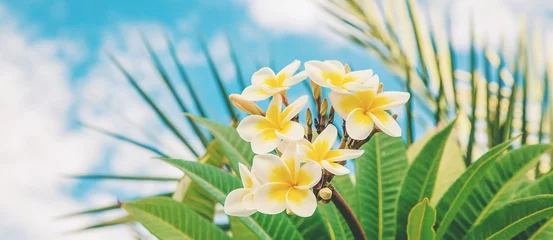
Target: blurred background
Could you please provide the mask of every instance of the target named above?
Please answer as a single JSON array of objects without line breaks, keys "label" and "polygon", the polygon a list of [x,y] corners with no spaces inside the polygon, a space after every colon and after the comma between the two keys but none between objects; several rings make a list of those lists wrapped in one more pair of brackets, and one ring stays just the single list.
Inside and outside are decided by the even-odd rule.
[{"label": "blurred background", "polygon": [[[344,33],[344,23],[328,12],[316,1],[304,0],[130,1],[21,0],[17,1],[0,1],[0,186],[0,236],[5,239],[136,239],[136,232],[147,234],[138,227],[126,224],[83,231],[74,231],[125,216],[118,210],[69,218],[64,215],[98,207],[111,206],[119,201],[173,192],[182,173],[154,159],[157,153],[115,137],[121,135],[176,158],[195,160],[194,153],[182,145],[182,141],[159,120],[159,115],[144,100],[108,57],[113,56],[175,125],[201,156],[204,147],[184,119],[180,106],[160,79],[156,59],[163,65],[165,74],[173,80],[174,87],[191,113],[197,114],[204,109],[204,116],[227,125],[231,120],[218,84],[218,77],[228,93],[238,93],[254,71],[263,66],[270,66],[277,71],[295,59],[303,61],[335,59],[349,64],[353,70],[371,68],[379,75],[387,90],[405,90],[404,81],[385,61]],[[440,1],[419,1],[419,9],[426,21],[435,20],[448,34],[456,68],[469,70],[456,72],[459,79],[470,78],[470,49],[477,45],[493,66],[493,55],[488,55],[488,49],[501,51],[498,57],[516,59],[522,27],[536,48],[530,66],[540,69],[545,68],[553,20],[553,2],[545,0],[446,0]],[[528,94],[528,109],[520,110],[528,113],[527,125],[544,126],[540,119],[545,118],[543,86],[541,82],[534,87],[542,90],[536,95]],[[417,128],[412,137],[416,140],[441,121],[421,114],[412,124]],[[99,176],[73,178],[89,174],[135,177],[157,177],[155,181],[108,180]],[[171,53],[176,55],[193,86],[193,91],[181,81],[182,74]],[[528,142],[548,141],[549,137],[542,137],[542,128],[526,138]],[[405,109],[396,109],[401,126],[407,125]],[[202,102],[203,108],[193,104],[191,90]],[[476,131],[476,142],[489,143],[485,133],[480,137]],[[306,93],[308,88],[291,93],[293,98]],[[457,114],[446,110],[442,121]],[[541,79],[542,70],[537,70],[536,79]],[[148,45],[157,57],[153,58],[148,51]],[[486,149],[475,148],[476,155]],[[369,1],[384,5],[386,1]]]}]

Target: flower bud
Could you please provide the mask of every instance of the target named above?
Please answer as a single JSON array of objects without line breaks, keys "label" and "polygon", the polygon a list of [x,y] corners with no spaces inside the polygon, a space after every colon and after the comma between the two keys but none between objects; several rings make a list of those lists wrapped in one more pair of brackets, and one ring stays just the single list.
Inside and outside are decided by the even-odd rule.
[{"label": "flower bud", "polygon": [[261,108],[256,104],[252,101],[247,100],[242,97],[241,95],[237,94],[230,94],[229,98],[235,107],[244,112],[253,115],[259,115],[264,116],[265,114]]},{"label": "flower bud", "polygon": [[350,73],[351,69],[349,65],[350,64],[344,64],[344,69],[346,74],[349,73]]},{"label": "flower bud", "polygon": [[321,86],[312,81],[311,82],[311,86],[313,94],[313,96],[316,102],[318,102],[321,98],[322,91]]},{"label": "flower bud", "polygon": [[294,215],[294,213],[288,208],[286,208],[286,214],[289,215]]},{"label": "flower bud", "polygon": [[319,196],[324,200],[330,200],[332,197],[332,191],[328,188],[324,188],[319,191]]}]

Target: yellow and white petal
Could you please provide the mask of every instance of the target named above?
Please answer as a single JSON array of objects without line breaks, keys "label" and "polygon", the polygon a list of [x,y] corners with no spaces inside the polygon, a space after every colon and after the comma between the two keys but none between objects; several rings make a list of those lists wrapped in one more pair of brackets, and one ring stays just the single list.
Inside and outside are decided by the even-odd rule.
[{"label": "yellow and white petal", "polygon": [[367,116],[362,109],[356,109],[351,112],[348,116],[346,120],[346,130],[349,136],[353,139],[357,140],[361,140],[366,139],[374,128],[374,123],[371,117]]},{"label": "yellow and white petal", "polygon": [[248,168],[244,164],[240,163],[238,163],[239,170],[242,183],[244,188],[252,188],[253,186],[253,182],[251,173]]},{"label": "yellow and white petal", "polygon": [[266,112],[266,118],[273,123],[278,125],[280,122],[280,116],[282,105],[282,96],[279,94],[275,95],[274,95],[270,103]]},{"label": "yellow and white petal", "polygon": [[264,154],[272,151],[277,148],[277,147],[282,139],[276,134],[274,129],[265,129],[257,134],[252,138],[251,143],[252,151],[257,154]]},{"label": "yellow and white petal", "polygon": [[262,213],[269,214],[277,214],[285,210],[287,206],[286,201],[286,196],[291,187],[289,184],[283,183],[266,183],[259,187],[254,193],[254,205],[257,210]]},{"label": "yellow and white petal", "polygon": [[300,162],[297,158],[298,153],[297,150],[297,145],[295,144],[289,144],[286,149],[282,152],[280,159],[284,162],[288,169],[292,177],[292,182],[295,182],[296,177],[299,173],[300,166]]},{"label": "yellow and white petal", "polygon": [[303,71],[295,75],[284,80],[283,85],[284,86],[292,86],[304,80],[308,77],[308,75],[307,71]]},{"label": "yellow and white petal", "polygon": [[242,200],[243,207],[248,210],[256,210],[254,203],[254,194],[250,192],[250,193],[245,195]]},{"label": "yellow and white petal", "polygon": [[262,84],[261,87],[263,91],[267,93],[267,94],[274,95],[281,92],[289,89],[290,87],[285,86],[283,87],[275,87],[270,85],[264,84]]},{"label": "yellow and white petal", "polygon": [[345,74],[345,70],[344,66],[340,61],[334,60],[328,60],[324,61],[324,64],[328,66],[332,69],[332,72],[335,72],[340,74],[343,75]]},{"label": "yellow and white petal", "polygon": [[325,159],[324,160],[331,162],[343,161],[353,159],[355,159],[361,156],[364,152],[364,150],[344,149],[339,149],[337,150],[330,150],[327,154]]},{"label": "yellow and white petal", "polygon": [[333,173],[335,175],[344,175],[349,174],[350,170],[344,166],[338,163],[334,162],[329,162],[324,160],[320,162],[324,169],[325,169],[329,172]]},{"label": "yellow and white petal", "polygon": [[300,146],[305,145],[310,145],[310,143],[307,139],[303,138],[298,141],[291,141],[285,140],[281,141],[281,142],[277,148],[278,151],[282,153],[283,152],[285,151],[286,147],[290,144],[294,144],[298,145],[298,153],[300,150]]},{"label": "yellow and white petal", "polygon": [[328,72],[332,72],[333,68],[324,63],[320,61],[313,60],[305,63],[304,65],[307,72],[312,81],[321,86],[326,87],[326,80],[323,75],[323,73]]},{"label": "yellow and white petal", "polygon": [[326,79],[326,87],[330,88],[333,91],[338,93],[342,93],[345,94],[350,92],[342,87],[344,85],[339,86],[335,85],[331,82],[331,79]]},{"label": "yellow and white petal", "polygon": [[306,105],[309,99],[307,95],[304,95],[299,98],[290,104],[284,109],[280,115],[280,119],[283,123],[283,121],[288,121],[298,114]]},{"label": "yellow and white petal", "polygon": [[304,127],[299,123],[297,122],[288,121],[290,122],[285,123],[283,127],[281,129],[277,130],[276,131],[276,135],[277,134],[279,138],[290,141],[297,141],[304,137],[305,131]]},{"label": "yellow and white petal", "polygon": [[360,91],[354,92],[354,94],[359,100],[362,104],[364,106],[361,108],[365,109],[369,109],[370,105],[371,107],[373,103],[377,93],[378,87],[373,87],[366,91]]},{"label": "yellow and white petal", "polygon": [[343,83],[343,88],[347,89],[346,90],[354,92],[359,91],[365,91],[369,90],[374,87],[373,85],[365,84],[358,82],[349,82],[344,84]]},{"label": "yellow and white petal", "polygon": [[311,190],[305,190],[292,188],[288,193],[286,199],[287,205],[290,210],[296,215],[302,217],[308,217],[312,216],[315,211],[317,206],[317,202],[316,198],[314,194]]},{"label": "yellow and white petal", "polygon": [[228,194],[225,200],[224,206],[224,210],[227,215],[236,216],[248,216],[256,212],[256,210],[247,209],[243,204],[242,199],[247,195],[250,193],[250,189],[243,188],[239,188],[232,191]]},{"label": "yellow and white petal", "polygon": [[262,184],[270,182],[276,182],[290,184],[292,183],[292,179],[290,171],[286,165],[278,156],[270,154],[263,154],[261,155],[255,155],[253,161],[252,174],[257,177]]},{"label": "yellow and white petal", "polygon": [[301,64],[302,63],[298,60],[294,60],[294,61],[286,66],[281,70],[279,72],[277,75],[277,79],[280,78],[281,78],[284,80],[291,77],[296,73],[299,68]]},{"label": "yellow and white petal", "polygon": [[373,75],[373,71],[369,69],[370,70],[365,70],[353,71],[347,74],[346,73],[346,78],[350,78],[354,80],[354,82],[357,82],[369,85],[376,86],[379,84],[379,79],[374,77]]},{"label": "yellow and white petal", "polygon": [[259,85],[263,83],[268,79],[270,79],[275,78],[275,74],[273,70],[267,67],[263,67],[254,73],[251,78],[252,85]]},{"label": "yellow and white petal", "polygon": [[333,92],[332,91],[329,95],[330,101],[335,110],[338,115],[344,119],[347,119],[348,115],[354,110],[358,108],[363,108],[363,105],[359,98],[356,95],[347,93],[345,94]]},{"label": "yellow and white petal", "polygon": [[260,85],[253,85],[245,88],[241,94],[244,99],[252,101],[259,101],[267,99],[272,96],[272,95],[266,92],[262,89]]},{"label": "yellow and white petal", "polygon": [[312,187],[317,184],[320,180],[322,175],[322,171],[321,167],[317,162],[313,161],[309,161],[300,167],[298,175],[296,180],[296,188],[301,189],[308,189]]},{"label": "yellow and white petal", "polygon": [[250,115],[252,116],[248,116],[242,120],[239,124],[237,128],[237,131],[241,138],[245,140],[246,141],[250,142],[254,136],[264,130],[269,129],[274,129],[274,125],[264,117],[257,115]]},{"label": "yellow and white petal", "polygon": [[318,135],[313,143],[314,150],[317,151],[322,152],[326,152],[330,150],[334,145],[336,141],[337,135],[337,130],[335,126],[331,124],[330,124]]},{"label": "yellow and white petal", "polygon": [[377,110],[375,111],[371,111],[371,113],[369,114],[376,125],[383,132],[393,137],[400,137],[401,135],[401,129],[399,125],[395,119],[389,114],[386,112],[382,110]]},{"label": "yellow and white petal", "polygon": [[394,108],[399,107],[403,105],[409,100],[410,96],[410,94],[406,92],[395,92],[392,91],[388,92],[378,93],[375,98],[372,107],[372,109],[388,110]]}]

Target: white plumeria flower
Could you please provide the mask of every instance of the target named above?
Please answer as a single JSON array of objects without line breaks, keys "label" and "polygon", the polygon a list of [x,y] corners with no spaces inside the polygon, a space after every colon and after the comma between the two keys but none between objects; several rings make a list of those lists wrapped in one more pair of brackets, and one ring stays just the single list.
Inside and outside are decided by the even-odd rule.
[{"label": "white plumeria flower", "polygon": [[305,68],[309,75],[312,81],[321,86],[329,88],[335,92],[342,93],[348,93],[351,91],[365,91],[372,87],[378,86],[379,78],[378,80],[378,75],[373,75],[373,70],[363,70],[346,73],[344,66],[341,62],[333,60],[328,60],[323,62],[319,61],[309,61],[305,63]]},{"label": "white plumeria flower", "polygon": [[317,200],[311,189],[314,186],[320,181],[322,174],[321,168],[316,162],[308,161],[300,167],[300,160],[297,155],[297,149],[295,144],[291,144],[283,153],[281,157],[269,154],[259,155],[255,156],[252,171],[258,177],[262,184],[255,192],[254,199],[254,205],[258,211],[267,214],[277,214],[287,209],[299,216],[304,217],[309,217],[315,212],[317,205]]},{"label": "white plumeria flower", "polygon": [[363,154],[365,150],[339,149],[333,150],[332,148],[336,141],[337,135],[337,131],[336,127],[332,125],[328,125],[316,138],[312,144],[308,140],[298,142],[299,152],[302,158],[307,161],[312,161],[316,162],[328,171],[336,175],[342,175],[349,174],[350,170],[338,162],[357,158]]},{"label": "white plumeria flower", "polygon": [[256,212],[253,201],[254,197],[253,193],[260,185],[259,181],[248,169],[245,165],[239,163],[239,169],[243,188],[239,188],[232,191],[227,195],[224,205],[224,210],[226,214],[233,216],[248,216]]},{"label": "white plumeria flower", "polygon": [[367,138],[373,130],[375,125],[382,131],[390,136],[397,137],[401,136],[401,128],[394,118],[390,114],[385,111],[394,108],[398,107],[406,103],[410,99],[410,94],[405,92],[387,92],[377,93],[379,87],[375,87],[366,91],[362,91],[351,94],[344,94],[333,92],[329,94],[330,100],[336,111],[346,122],[346,131],[351,138],[357,140],[362,140]]},{"label": "white plumeria flower", "polygon": [[239,135],[246,141],[251,142],[251,146],[254,153],[259,154],[267,153],[274,150],[282,140],[296,141],[303,138],[305,130],[303,126],[297,122],[290,120],[295,116],[304,108],[307,103],[308,99],[306,95],[301,97],[289,105],[282,111],[282,99],[281,95],[275,95],[269,105],[266,116],[252,115],[245,118],[241,121],[237,128]]},{"label": "white plumeria flower", "polygon": [[285,67],[276,75],[271,68],[265,67],[262,68],[253,74],[251,79],[252,85],[247,87],[243,90],[242,95],[246,100],[257,101],[264,100],[276,94],[286,90],[292,86],[306,79],[308,74],[304,71],[294,75],[299,68],[301,64],[300,60],[295,60]]}]

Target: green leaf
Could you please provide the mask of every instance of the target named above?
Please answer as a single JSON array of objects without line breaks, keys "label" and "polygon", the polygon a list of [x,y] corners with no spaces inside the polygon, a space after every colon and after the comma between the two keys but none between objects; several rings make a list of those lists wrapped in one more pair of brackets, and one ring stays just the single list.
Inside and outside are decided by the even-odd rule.
[{"label": "green leaf", "polygon": [[349,239],[353,239],[353,236],[349,227],[347,223],[342,216],[339,211],[332,202],[325,204],[319,202],[318,206],[318,210],[322,214],[326,228],[329,232],[330,239],[335,240]]},{"label": "green leaf", "polygon": [[437,238],[441,239],[446,232],[449,226],[458,212],[463,210],[459,207],[464,204],[470,194],[476,185],[487,173],[492,166],[496,159],[500,157],[503,152],[507,150],[515,139],[510,140],[495,147],[483,155],[462,174],[451,186],[439,201],[436,208],[438,210],[437,221]]},{"label": "green leaf", "polygon": [[548,145],[541,144],[521,147],[506,154],[493,163],[493,165],[480,180],[474,183],[474,187],[464,203],[458,206],[461,210],[457,213],[449,226],[445,228],[440,227],[438,237],[443,236],[447,238],[459,239],[467,233],[471,227],[478,224],[489,212],[500,199],[501,195],[506,192],[512,187],[516,185],[519,181],[518,177],[523,175],[533,167],[540,156],[552,148]]},{"label": "green leaf", "polygon": [[[450,186],[462,175],[466,168],[463,157],[463,154],[458,143],[456,131],[453,131],[448,138],[437,173],[436,182],[430,202],[431,205],[435,206]],[[421,139],[411,145],[407,150],[407,154],[409,163],[413,161],[420,152],[429,139],[437,133],[437,130],[430,130],[428,134]]]},{"label": "green leaf", "polygon": [[240,217],[229,216],[229,221],[232,233],[233,240],[234,239],[241,239],[256,240],[260,239],[257,235],[250,230],[239,218]]},{"label": "green leaf", "polygon": [[396,211],[396,205],[401,184],[405,172],[407,168],[407,160],[405,147],[402,139],[391,137],[383,133],[376,133],[369,142],[363,145],[360,149],[365,151],[363,155],[355,160],[357,197],[358,210],[357,215],[368,239],[393,239],[395,235]]},{"label": "green leaf", "polygon": [[553,195],[540,195],[532,197],[517,200],[506,205],[488,215],[485,219],[471,229],[468,233],[465,239],[473,239],[478,240],[485,239],[489,240],[494,239],[498,240],[509,239],[514,237],[542,219],[553,217]]},{"label": "green leaf", "polygon": [[[180,169],[194,181],[213,196],[219,203],[223,204],[228,193],[233,190],[241,187],[241,183],[239,179],[220,169],[215,167],[200,163],[166,158],[158,158]],[[275,215],[268,215],[257,213],[251,216],[239,218],[245,225],[262,239],[302,239],[302,237],[294,225],[287,216],[283,213]]]},{"label": "green leaf", "polygon": [[199,239],[203,239],[207,240],[216,239],[230,239],[221,229],[204,219],[195,212],[186,206],[170,198],[158,197],[153,197],[124,203],[122,207],[139,222],[143,225],[154,235],[160,239]]},{"label": "green leaf", "polygon": [[516,194],[515,198],[519,198],[528,197],[535,195],[546,194],[553,194],[553,171],[551,171],[545,175],[542,176],[542,177],[526,186],[522,189]]},{"label": "green leaf", "polygon": [[332,239],[327,228],[326,229],[325,221],[321,212],[318,208],[313,215],[309,217],[289,216],[290,221],[295,225],[297,229],[303,237],[305,239]]},{"label": "green leaf", "polygon": [[429,201],[428,198],[424,198],[422,202],[416,205],[410,212],[408,217],[407,234],[409,240],[432,240],[436,238],[436,234],[433,228],[436,221],[436,211],[433,207],[429,205]]},{"label": "green leaf", "polygon": [[334,176],[332,180],[332,184],[338,191],[346,201],[350,207],[354,212],[354,213],[359,214],[358,207],[359,209],[358,198],[357,200],[358,194],[356,191],[356,185],[357,184],[352,181],[352,176],[350,175],[342,175],[338,176]]},{"label": "green leaf", "polygon": [[553,239],[553,218],[551,218],[545,223],[528,238],[528,240],[549,240]]},{"label": "green leaf", "polygon": [[251,167],[254,155],[251,149],[250,143],[247,142],[242,139],[234,128],[217,123],[203,118],[197,117],[192,117],[195,121],[199,123],[208,129],[217,140],[224,152],[230,163],[231,167],[235,173],[239,174],[238,167],[238,163],[242,163],[249,167]]},{"label": "green leaf", "polygon": [[417,204],[425,198],[431,197],[435,186],[435,182],[438,169],[447,140],[456,122],[454,121],[430,139],[413,162],[408,170],[403,182],[398,200],[397,219],[397,238],[402,239],[407,239],[406,230],[409,211]]}]

